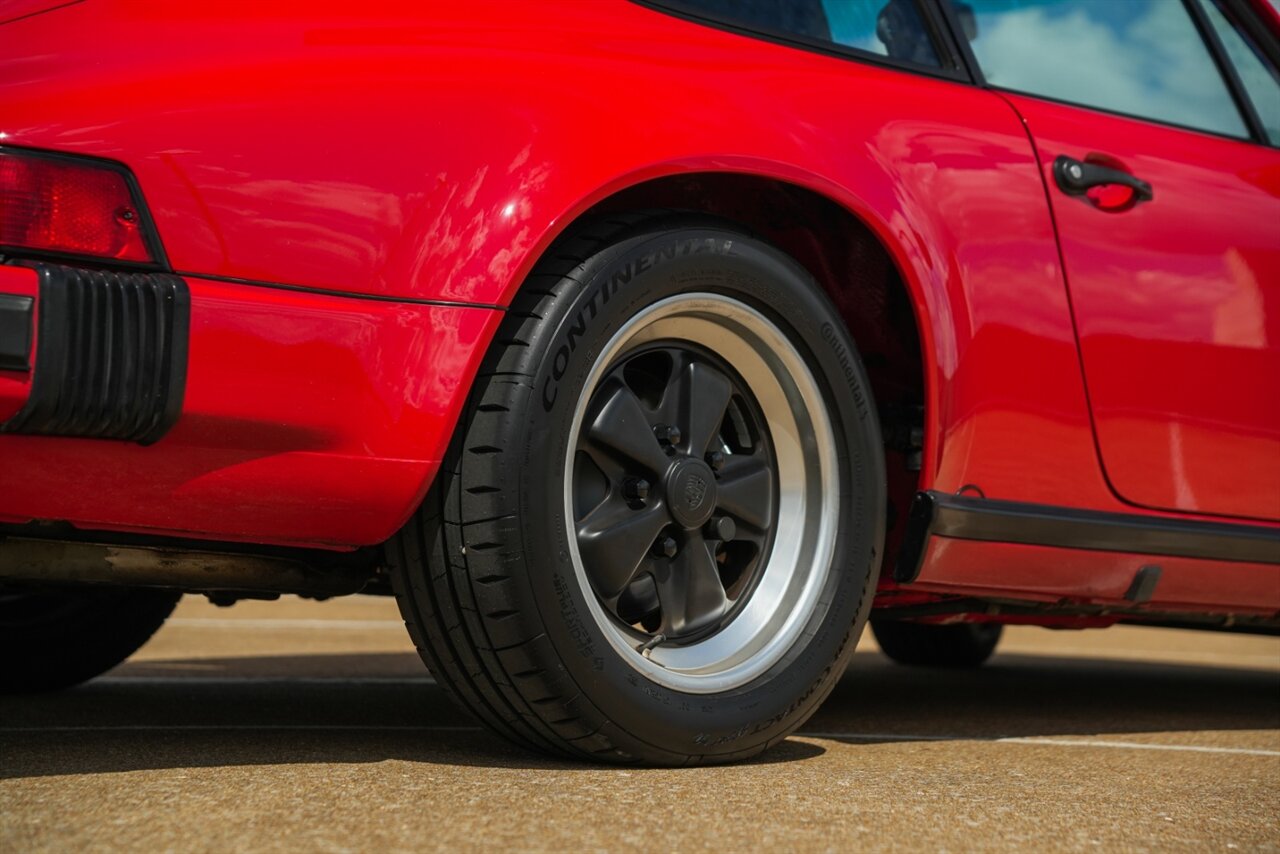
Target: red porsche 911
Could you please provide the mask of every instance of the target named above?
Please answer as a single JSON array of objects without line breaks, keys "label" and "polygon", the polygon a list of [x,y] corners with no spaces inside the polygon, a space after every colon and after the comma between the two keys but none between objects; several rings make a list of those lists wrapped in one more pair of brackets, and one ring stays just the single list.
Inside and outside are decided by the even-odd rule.
[{"label": "red porsche 911", "polygon": [[141,0],[3,0],[0,24],[0,691],[47,691],[87,680],[125,659],[161,625],[184,590],[227,604],[246,597],[394,594],[427,666],[463,707],[515,743],[590,760],[666,764],[732,761],[757,754],[798,728],[832,689],[868,621],[887,655],[910,666],[977,666],[991,654],[1006,623],[1082,628],[1126,623],[1280,634],[1280,18],[1270,0],[391,0],[192,4]]}]

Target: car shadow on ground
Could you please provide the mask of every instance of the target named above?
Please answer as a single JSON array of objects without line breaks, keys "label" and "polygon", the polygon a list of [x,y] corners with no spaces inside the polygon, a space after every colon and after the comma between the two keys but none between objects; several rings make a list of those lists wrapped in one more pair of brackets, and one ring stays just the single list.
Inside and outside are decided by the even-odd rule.
[{"label": "car shadow on ground", "polygon": [[[0,779],[173,768],[385,761],[537,769],[586,770],[591,766],[540,757],[511,746],[477,726],[420,670],[412,653],[209,659],[129,663],[109,677],[57,695],[0,698]],[[800,732],[830,738],[845,735],[863,744],[921,739],[967,739],[1230,730],[1280,729],[1280,672],[1126,661],[1009,655],[997,656],[985,669],[965,671],[925,670],[894,666],[876,653],[860,653],[823,707]],[[810,740],[792,738],[765,754],[756,763],[794,762],[820,756],[826,749]]]}]

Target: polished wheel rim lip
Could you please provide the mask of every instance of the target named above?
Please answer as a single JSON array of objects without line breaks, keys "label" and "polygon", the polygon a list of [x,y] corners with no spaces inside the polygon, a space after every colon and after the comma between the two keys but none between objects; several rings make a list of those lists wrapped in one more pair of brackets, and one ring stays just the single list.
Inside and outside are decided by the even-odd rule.
[{"label": "polished wheel rim lip", "polygon": [[[831,571],[839,514],[838,462],[834,433],[820,389],[800,352],[771,320],[747,304],[719,294],[691,293],[664,299],[632,317],[606,344],[584,384],[569,432],[562,487],[570,556],[576,577],[594,619],[607,640],[627,663],[652,681],[687,693],[714,693],[732,690],[757,678],[787,655],[815,610]],[[595,592],[577,544],[574,499],[574,471],[579,439],[594,394],[620,357],[656,342],[687,342],[720,355],[742,379],[766,421],[774,455],[776,483],[776,534],[748,599],[719,630],[704,639],[682,644],[659,643],[644,649],[635,631],[609,613]]]}]

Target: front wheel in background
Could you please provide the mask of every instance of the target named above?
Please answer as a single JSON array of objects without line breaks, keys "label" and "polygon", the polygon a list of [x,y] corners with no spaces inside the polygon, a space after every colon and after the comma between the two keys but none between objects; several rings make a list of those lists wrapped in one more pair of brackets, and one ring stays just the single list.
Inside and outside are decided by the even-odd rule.
[{"label": "front wheel in background", "polygon": [[992,655],[1001,637],[1003,626],[997,623],[929,624],[895,620],[872,620],[873,634],[882,651],[896,663],[912,666],[956,668],[971,668],[980,666]]},{"label": "front wheel in background", "polygon": [[805,721],[838,680],[865,620],[879,567],[885,507],[881,438],[869,387],[856,351],[827,298],[803,269],[780,251],[735,230],[701,220],[682,223],[618,220],[561,248],[527,280],[488,353],[447,459],[423,507],[389,548],[401,608],[428,664],[442,684],[482,721],[517,743],[577,757],[671,765],[744,759],[779,741]]},{"label": "front wheel in background", "polygon": [[0,693],[26,693],[58,690],[92,679],[127,659],[157,631],[176,606],[181,594],[160,589],[101,586],[36,588],[0,585]]}]

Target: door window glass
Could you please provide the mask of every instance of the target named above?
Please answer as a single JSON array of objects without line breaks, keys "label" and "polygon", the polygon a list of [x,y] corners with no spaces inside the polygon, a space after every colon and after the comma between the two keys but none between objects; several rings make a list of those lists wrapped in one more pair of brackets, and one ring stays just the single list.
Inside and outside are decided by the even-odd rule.
[{"label": "door window glass", "polygon": [[916,0],[657,0],[658,4],[763,32],[827,43],[934,68],[941,66],[937,50],[929,33]]},{"label": "door window glass", "polygon": [[1253,41],[1235,27],[1224,15],[1217,0],[1204,3],[1207,15],[1241,81],[1263,125],[1269,142],[1273,145],[1280,145],[1280,82],[1275,71],[1263,57]]},{"label": "door window glass", "polygon": [[985,77],[994,86],[1106,110],[1238,137],[1248,137],[1246,126],[1215,63],[1182,2],[1178,0],[957,0],[953,5]]}]

